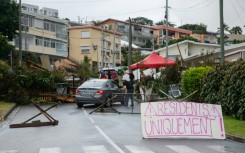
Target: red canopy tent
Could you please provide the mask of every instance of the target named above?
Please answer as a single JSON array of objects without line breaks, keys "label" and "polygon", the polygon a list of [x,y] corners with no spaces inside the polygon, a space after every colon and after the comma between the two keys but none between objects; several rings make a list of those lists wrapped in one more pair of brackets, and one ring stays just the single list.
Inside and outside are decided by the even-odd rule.
[{"label": "red canopy tent", "polygon": [[152,52],[150,55],[143,60],[131,65],[130,64],[130,69],[133,70],[137,69],[152,68],[158,68],[166,66],[170,66],[175,64],[175,61],[168,59],[158,55],[156,52]]}]

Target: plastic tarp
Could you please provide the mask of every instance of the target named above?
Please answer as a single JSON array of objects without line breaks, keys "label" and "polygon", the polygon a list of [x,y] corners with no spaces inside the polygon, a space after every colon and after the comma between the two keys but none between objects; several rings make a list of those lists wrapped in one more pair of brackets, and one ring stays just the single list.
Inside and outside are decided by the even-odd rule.
[{"label": "plastic tarp", "polygon": [[163,57],[159,55],[155,52],[152,52],[150,55],[143,60],[131,65],[130,64],[130,69],[132,70],[139,69],[156,68],[164,67],[167,66],[171,66],[175,64],[175,61],[173,60],[168,59]]}]

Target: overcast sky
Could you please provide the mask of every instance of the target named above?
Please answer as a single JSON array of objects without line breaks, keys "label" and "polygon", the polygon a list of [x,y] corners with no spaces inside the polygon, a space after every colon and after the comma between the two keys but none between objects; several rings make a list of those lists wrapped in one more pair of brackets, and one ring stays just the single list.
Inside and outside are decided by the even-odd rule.
[{"label": "overcast sky", "polygon": [[[36,5],[38,5],[40,10],[43,7],[53,8],[59,10],[59,18],[68,18],[73,21],[78,21],[78,15],[83,22],[88,21],[95,20],[104,20],[110,18],[121,20],[125,20],[129,18],[141,17],[145,17],[152,20],[156,22],[160,21],[164,19],[165,13],[166,0],[22,0],[22,3],[26,3]],[[220,24],[219,15],[219,0],[169,0],[169,21],[179,26],[185,24],[192,24],[203,23],[207,25],[207,29],[212,32],[216,32]],[[229,27],[239,26],[243,28],[243,32],[245,35],[245,0],[224,0],[224,22],[229,25]]]}]

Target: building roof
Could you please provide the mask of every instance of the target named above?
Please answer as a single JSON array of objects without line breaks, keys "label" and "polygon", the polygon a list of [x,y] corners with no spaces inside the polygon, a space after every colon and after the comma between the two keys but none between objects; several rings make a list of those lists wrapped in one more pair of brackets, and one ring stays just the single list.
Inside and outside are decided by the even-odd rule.
[{"label": "building roof", "polygon": [[[101,31],[102,29],[102,28],[95,26],[72,26],[74,27],[69,27],[68,30],[84,29],[93,29]],[[108,32],[109,33],[114,34],[114,31],[110,30],[108,30],[104,29],[104,32]],[[118,32],[115,32],[115,34],[122,36],[122,33]]]},{"label": "building roof", "polygon": [[[168,30],[182,33],[191,34],[192,34],[192,31],[184,29],[177,28],[171,27],[169,27],[168,28]],[[151,28],[155,29],[153,30],[157,30],[166,29],[167,27],[165,26],[152,26]]]},{"label": "building roof", "polygon": [[232,41],[236,39],[236,40],[245,41],[245,34],[240,34],[242,35],[238,34],[226,34],[228,37],[228,41]]},{"label": "building roof", "polygon": [[[227,51],[225,50],[229,50],[237,48],[245,47],[245,41],[244,43],[236,44],[232,44],[228,46],[224,46],[224,50]],[[220,48],[216,48],[218,49],[215,49],[215,52],[220,52]]]},{"label": "building roof", "polygon": [[[202,43],[192,41],[188,40],[185,40],[178,43],[178,45],[180,45],[184,43],[194,44],[199,45],[211,46],[215,47],[219,47],[221,45],[216,44]],[[166,49],[166,47],[162,48],[160,48],[154,51],[156,52],[160,53],[159,52]],[[167,47],[170,48],[177,46],[177,43],[173,44]]]},{"label": "building roof", "polygon": [[[114,19],[111,18],[107,19],[101,22],[96,25],[97,26],[103,25],[105,22],[110,21],[121,22],[122,23],[129,24],[129,22],[127,22],[115,19]],[[147,28],[154,29],[152,27],[147,25],[143,25],[137,24],[132,22],[132,25],[135,25]]]},{"label": "building roof", "polygon": [[40,13],[36,13],[28,11],[22,10],[22,13],[25,14],[32,16],[36,16],[34,17],[41,19],[45,19],[57,22],[66,24],[67,25],[68,25],[68,21],[64,19],[60,19],[55,17],[47,16]]}]

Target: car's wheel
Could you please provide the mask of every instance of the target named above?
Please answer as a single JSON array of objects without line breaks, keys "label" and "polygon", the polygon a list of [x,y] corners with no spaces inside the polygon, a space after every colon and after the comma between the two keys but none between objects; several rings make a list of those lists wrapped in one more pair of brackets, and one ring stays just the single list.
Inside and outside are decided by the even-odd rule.
[{"label": "car's wheel", "polygon": [[77,103],[78,108],[82,108],[83,106],[83,104],[79,103]]}]

